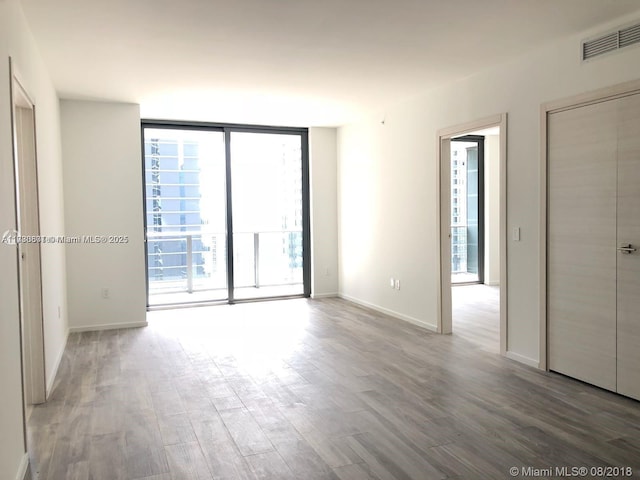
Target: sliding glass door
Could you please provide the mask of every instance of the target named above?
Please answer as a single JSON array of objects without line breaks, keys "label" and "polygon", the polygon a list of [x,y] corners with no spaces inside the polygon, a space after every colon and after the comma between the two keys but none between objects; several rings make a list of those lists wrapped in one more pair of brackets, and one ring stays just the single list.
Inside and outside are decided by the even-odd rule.
[{"label": "sliding glass door", "polygon": [[233,297],[237,299],[303,294],[303,199],[302,176],[302,136],[273,133],[231,132],[231,157],[234,283]]},{"label": "sliding glass door", "polygon": [[143,122],[148,301],[148,306],[224,301],[234,301],[310,294],[308,215],[307,132],[302,129],[280,129],[209,125],[183,125]]},{"label": "sliding glass door", "polygon": [[158,128],[144,128],[144,148],[148,299],[148,305],[155,305],[223,300],[228,297],[227,280],[226,241],[226,190],[224,132]]}]

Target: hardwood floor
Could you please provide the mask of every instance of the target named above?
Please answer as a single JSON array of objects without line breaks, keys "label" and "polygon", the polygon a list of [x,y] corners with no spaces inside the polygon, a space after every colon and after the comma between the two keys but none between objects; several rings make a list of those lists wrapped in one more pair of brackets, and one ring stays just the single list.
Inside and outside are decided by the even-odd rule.
[{"label": "hardwood floor", "polygon": [[640,476],[640,403],[558,375],[538,371],[503,358],[458,335],[440,336],[338,299],[299,300],[152,312],[148,328],[72,334],[49,403],[34,408],[29,421],[29,440],[34,477],[41,480],[342,479],[510,479],[509,468],[565,466],[629,466]]},{"label": "hardwood floor", "polygon": [[454,334],[491,353],[500,353],[500,347],[500,302],[499,287],[480,284],[473,284],[469,285],[453,285],[452,290],[452,300],[453,330]]}]

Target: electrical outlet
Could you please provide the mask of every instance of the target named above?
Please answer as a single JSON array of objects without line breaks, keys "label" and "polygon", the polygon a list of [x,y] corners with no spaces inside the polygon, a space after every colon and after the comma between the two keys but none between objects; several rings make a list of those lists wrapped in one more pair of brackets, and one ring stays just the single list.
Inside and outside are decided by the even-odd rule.
[{"label": "electrical outlet", "polygon": [[390,279],[390,286],[391,288],[395,288],[395,280],[392,276]]},{"label": "electrical outlet", "polygon": [[395,281],[395,288],[396,290],[400,290],[400,281],[401,280],[397,279]]},{"label": "electrical outlet", "polygon": [[330,276],[330,270],[327,266],[325,269],[324,275],[326,276]]},{"label": "electrical outlet", "polygon": [[110,292],[108,288],[102,288],[101,293],[102,298],[105,299],[109,299],[110,297]]}]

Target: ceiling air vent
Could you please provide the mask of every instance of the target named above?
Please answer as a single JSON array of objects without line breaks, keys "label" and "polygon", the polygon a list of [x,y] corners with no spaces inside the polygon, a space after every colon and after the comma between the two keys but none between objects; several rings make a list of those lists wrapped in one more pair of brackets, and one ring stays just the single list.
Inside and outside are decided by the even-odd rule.
[{"label": "ceiling air vent", "polygon": [[619,33],[619,48],[622,48],[640,42],[640,24],[620,30]]},{"label": "ceiling air vent", "polygon": [[640,24],[636,24],[628,27],[622,28],[610,33],[588,40],[582,42],[582,60],[587,60],[597,56],[623,48],[635,44],[640,43]]}]

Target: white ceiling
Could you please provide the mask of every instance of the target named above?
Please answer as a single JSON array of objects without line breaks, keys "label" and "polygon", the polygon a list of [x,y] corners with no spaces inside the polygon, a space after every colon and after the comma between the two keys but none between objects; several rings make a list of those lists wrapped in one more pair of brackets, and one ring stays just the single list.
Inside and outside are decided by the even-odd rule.
[{"label": "white ceiling", "polygon": [[22,0],[23,8],[61,98],[99,99],[140,103],[143,117],[308,126],[345,124],[367,111],[381,111],[387,105],[412,97],[443,82],[471,75],[489,64],[502,62],[541,42],[571,34],[640,9],[639,0],[202,0]]}]

